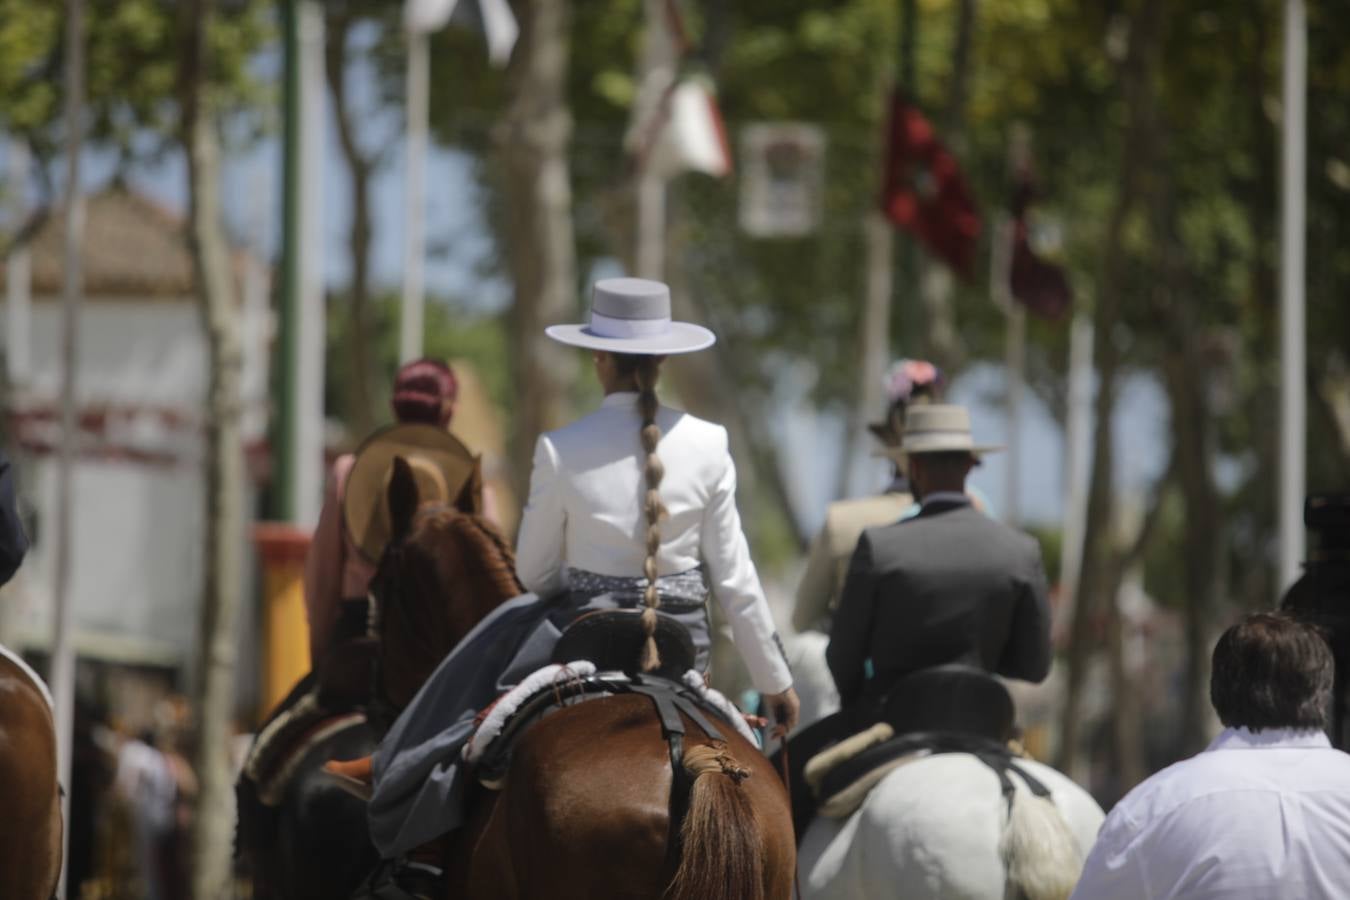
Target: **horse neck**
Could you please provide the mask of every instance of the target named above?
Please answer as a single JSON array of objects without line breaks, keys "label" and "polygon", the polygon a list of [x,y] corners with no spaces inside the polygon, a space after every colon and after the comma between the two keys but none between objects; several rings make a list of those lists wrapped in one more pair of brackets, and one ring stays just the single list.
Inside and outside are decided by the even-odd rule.
[{"label": "horse neck", "polygon": [[399,581],[397,604],[380,611],[381,629],[380,666],[386,701],[401,710],[455,645],[501,603],[521,593],[509,548],[479,516],[451,512],[452,519],[440,521],[430,534],[416,537],[421,556],[433,562],[429,569],[422,563],[405,566]]}]

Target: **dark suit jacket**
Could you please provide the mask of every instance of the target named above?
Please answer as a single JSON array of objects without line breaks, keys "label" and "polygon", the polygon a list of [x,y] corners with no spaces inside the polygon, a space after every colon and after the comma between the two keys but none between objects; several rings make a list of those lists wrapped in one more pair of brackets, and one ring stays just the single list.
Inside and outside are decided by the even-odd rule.
[{"label": "dark suit jacket", "polygon": [[7,582],[17,570],[28,548],[28,542],[17,512],[12,467],[8,460],[0,453],[0,584]]},{"label": "dark suit jacket", "polygon": [[[1038,543],[1030,536],[992,520],[964,501],[928,503],[917,517],[894,524],[865,530],[853,555],[827,650],[827,660],[844,704],[884,694],[901,676],[927,667],[952,663],[968,664],[1009,677],[1039,682],[1048,674],[1051,660],[1050,621],[1046,582]],[[875,674],[870,684],[865,677],[864,661],[871,658]]]}]

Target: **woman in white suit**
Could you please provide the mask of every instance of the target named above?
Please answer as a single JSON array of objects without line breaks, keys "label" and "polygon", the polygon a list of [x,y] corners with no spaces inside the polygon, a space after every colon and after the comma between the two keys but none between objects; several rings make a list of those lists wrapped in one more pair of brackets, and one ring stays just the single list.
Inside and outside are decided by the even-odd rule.
[{"label": "woman in white suit", "polygon": [[565,428],[539,436],[535,451],[529,498],[520,526],[516,569],[526,588],[543,597],[565,589],[578,601],[606,593],[625,605],[645,605],[652,624],[656,607],[682,621],[693,634],[700,669],[706,671],[710,646],[706,605],[710,592],[722,606],[754,684],[783,720],[795,721],[797,709],[791,679],[742,529],[735,502],[736,475],[725,428],[659,404],[655,391],[660,365],[667,355],[702,350],[714,343],[713,333],[697,325],[671,321],[669,289],[659,282],[630,278],[601,280],[594,286],[591,324],[553,326],[546,331],[554,340],[591,350],[596,373],[605,394],[601,408]]},{"label": "woman in white suit", "polygon": [[463,822],[461,749],[472,731],[474,715],[501,691],[548,662],[562,629],[579,614],[594,608],[644,607],[643,621],[651,635],[658,607],[686,624],[694,638],[700,670],[707,671],[709,642],[706,604],[710,593],[722,605],[753,681],[780,726],[794,727],[800,707],[735,507],[735,473],[724,428],[659,404],[654,389],[664,357],[708,348],[716,340],[707,328],[671,320],[669,289],[659,282],[620,277],[595,283],[589,325],[554,325],[546,331],[554,339],[591,350],[605,397],[600,410],[538,439],[528,502],[522,518],[517,551],[517,574],[532,593],[508,602],[490,615],[450,653],[388,733],[373,758],[374,791],[369,807],[371,837],[386,860],[417,852],[416,872],[403,862],[384,875],[399,883],[426,876],[437,839]]}]

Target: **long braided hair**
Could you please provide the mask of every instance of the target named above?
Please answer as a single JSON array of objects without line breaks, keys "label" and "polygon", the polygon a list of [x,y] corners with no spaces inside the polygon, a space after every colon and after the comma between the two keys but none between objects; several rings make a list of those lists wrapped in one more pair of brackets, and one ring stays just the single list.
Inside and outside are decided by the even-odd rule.
[{"label": "long braided hair", "polygon": [[657,558],[661,543],[660,522],[667,514],[660,497],[659,488],[665,470],[656,450],[662,433],[656,420],[659,404],[655,389],[662,357],[636,354],[613,354],[618,375],[635,378],[638,389],[638,410],[641,416],[640,439],[646,455],[644,466],[645,493],[643,507],[647,524],[643,572],[647,582],[644,594],[644,608],[641,619],[646,639],[641,655],[640,670],[646,672],[655,670],[661,663],[655,637],[660,596],[657,587]]}]

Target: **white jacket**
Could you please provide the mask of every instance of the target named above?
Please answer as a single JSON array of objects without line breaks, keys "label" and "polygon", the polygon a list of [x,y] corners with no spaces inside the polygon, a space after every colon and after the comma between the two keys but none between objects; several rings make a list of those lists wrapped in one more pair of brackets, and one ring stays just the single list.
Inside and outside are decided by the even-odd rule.
[{"label": "white jacket", "polygon": [[[526,588],[542,596],[563,589],[565,567],[614,576],[641,577],[645,555],[646,521],[642,511],[644,455],[640,441],[636,393],[622,392],[606,396],[599,410],[562,429],[541,435],[536,445],[529,497],[519,530],[516,569]],[[743,534],[735,502],[736,477],[725,428],[662,405],[656,419],[663,433],[657,451],[665,470],[659,491],[669,516],[662,521],[658,573],[667,576],[705,565],[712,591],[725,613],[757,691],[777,694],[791,685],[791,674],[779,647],[774,624]]]}]

